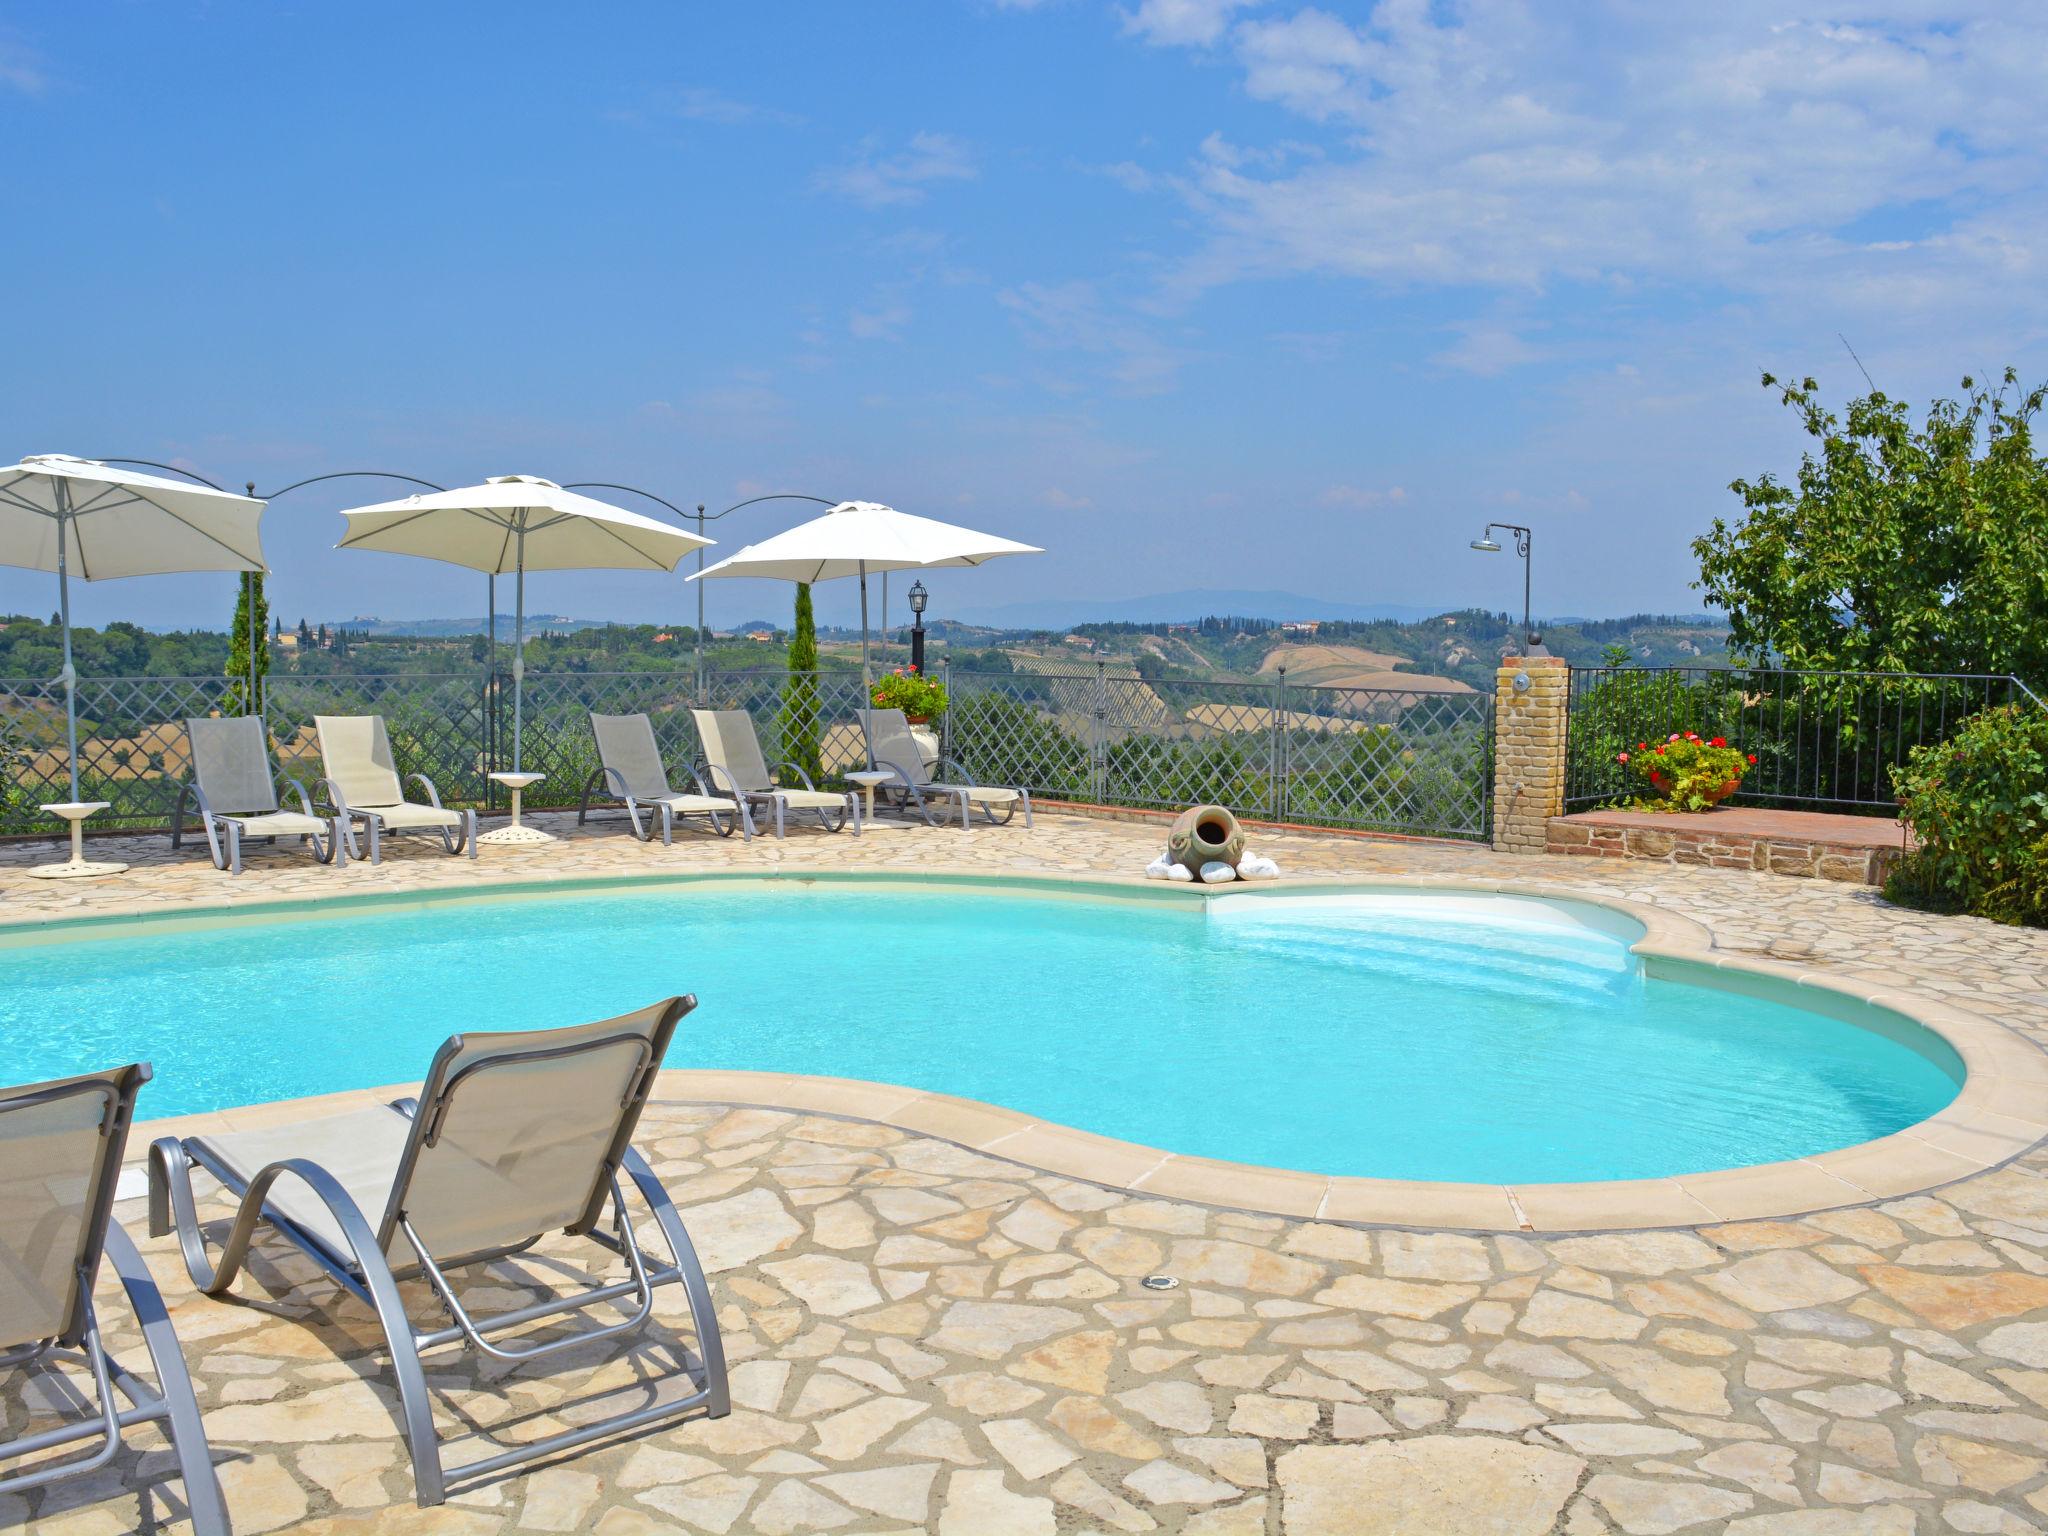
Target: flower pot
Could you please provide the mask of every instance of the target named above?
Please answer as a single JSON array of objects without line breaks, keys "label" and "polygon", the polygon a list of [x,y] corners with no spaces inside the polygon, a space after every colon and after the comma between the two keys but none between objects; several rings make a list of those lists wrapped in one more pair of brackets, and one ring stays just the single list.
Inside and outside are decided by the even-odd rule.
[{"label": "flower pot", "polygon": [[[1716,788],[1702,792],[1704,797],[1710,804],[1717,805],[1739,791],[1741,780],[1737,778],[1729,780]],[[1652,787],[1669,799],[1673,785],[1664,775],[1653,772],[1649,777]]]},{"label": "flower pot", "polygon": [[906,715],[906,723],[912,726],[921,726],[928,725],[932,717],[925,715]]}]

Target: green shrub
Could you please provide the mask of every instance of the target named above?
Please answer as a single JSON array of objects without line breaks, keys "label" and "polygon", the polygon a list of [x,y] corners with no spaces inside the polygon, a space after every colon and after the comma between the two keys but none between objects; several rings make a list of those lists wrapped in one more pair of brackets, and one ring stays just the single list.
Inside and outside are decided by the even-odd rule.
[{"label": "green shrub", "polygon": [[2027,848],[2016,862],[2016,868],[2011,878],[1987,892],[1978,907],[1979,913],[1988,918],[2009,924],[2048,928],[2048,836]]},{"label": "green shrub", "polygon": [[2048,878],[2042,846],[2048,838],[2048,711],[2027,703],[1988,710],[1967,720],[1948,741],[1915,748],[1905,766],[1892,770],[1903,818],[1912,827],[1921,846],[1887,884],[1915,903],[1991,914],[1987,903],[2009,912],[2039,911],[2041,883]]}]

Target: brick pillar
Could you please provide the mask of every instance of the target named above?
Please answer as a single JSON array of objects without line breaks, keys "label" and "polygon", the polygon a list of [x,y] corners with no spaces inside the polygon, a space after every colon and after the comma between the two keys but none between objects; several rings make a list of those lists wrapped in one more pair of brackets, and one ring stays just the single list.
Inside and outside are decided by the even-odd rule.
[{"label": "brick pillar", "polygon": [[[1493,847],[1500,852],[1541,853],[1546,850],[1546,821],[1563,812],[1569,679],[1569,666],[1563,657],[1503,657],[1496,679]],[[1517,678],[1527,678],[1525,687],[1517,687]]]}]

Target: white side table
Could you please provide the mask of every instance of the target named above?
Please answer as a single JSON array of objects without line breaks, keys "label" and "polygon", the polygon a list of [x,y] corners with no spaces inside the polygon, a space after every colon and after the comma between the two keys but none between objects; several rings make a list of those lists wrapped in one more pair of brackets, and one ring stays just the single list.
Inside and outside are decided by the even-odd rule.
[{"label": "white side table", "polygon": [[896,777],[891,771],[869,769],[846,772],[843,776],[847,781],[856,785],[863,791],[865,802],[863,824],[873,823],[875,816],[875,790],[880,785],[891,781]]},{"label": "white side table", "polygon": [[88,878],[118,874],[129,869],[124,862],[89,862],[83,857],[82,824],[85,819],[108,807],[109,802],[60,802],[42,805],[41,810],[70,822],[71,858],[65,862],[36,866],[26,872],[30,877],[42,879]]},{"label": "white side table", "polygon": [[478,843],[497,846],[512,845],[539,845],[556,840],[553,835],[522,824],[522,797],[525,789],[545,778],[543,774],[528,772],[500,772],[488,774],[489,779],[507,788],[511,797],[510,823],[478,836]]}]

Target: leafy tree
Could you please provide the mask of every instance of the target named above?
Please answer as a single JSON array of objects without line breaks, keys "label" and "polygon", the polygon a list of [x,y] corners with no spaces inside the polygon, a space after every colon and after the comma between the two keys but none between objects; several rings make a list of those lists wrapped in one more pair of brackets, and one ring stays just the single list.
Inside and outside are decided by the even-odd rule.
[{"label": "leafy tree", "polygon": [[784,685],[778,728],[782,758],[800,767],[815,780],[822,772],[819,733],[820,699],[817,674],[818,655],[812,598],[809,584],[800,583],[796,586],[793,629],[788,651],[788,676]]},{"label": "leafy tree", "polygon": [[2048,677],[2048,463],[2036,454],[2030,434],[2048,386],[2020,394],[2010,368],[1995,391],[1963,378],[1964,401],[1937,400],[1916,427],[1905,403],[1876,392],[1850,402],[1843,420],[1822,406],[1811,378],[1793,387],[1764,374],[1813,441],[1792,487],[1769,475],[1732,482],[1746,513],[1733,528],[1720,519],[1693,544],[1706,597],[1729,614],[1732,651],[1754,664],[1837,670],[2013,673],[2037,684]]},{"label": "leafy tree", "polygon": [[[250,673],[252,624],[255,635],[260,635],[270,611],[263,590],[264,576],[255,572],[240,582],[229,638],[229,653],[224,673],[232,682],[222,704],[227,713],[244,713],[252,710],[253,702],[246,697]],[[258,698],[270,667],[270,647],[260,643],[255,648],[255,672]],[[251,614],[252,602],[255,610],[253,620]]]}]

